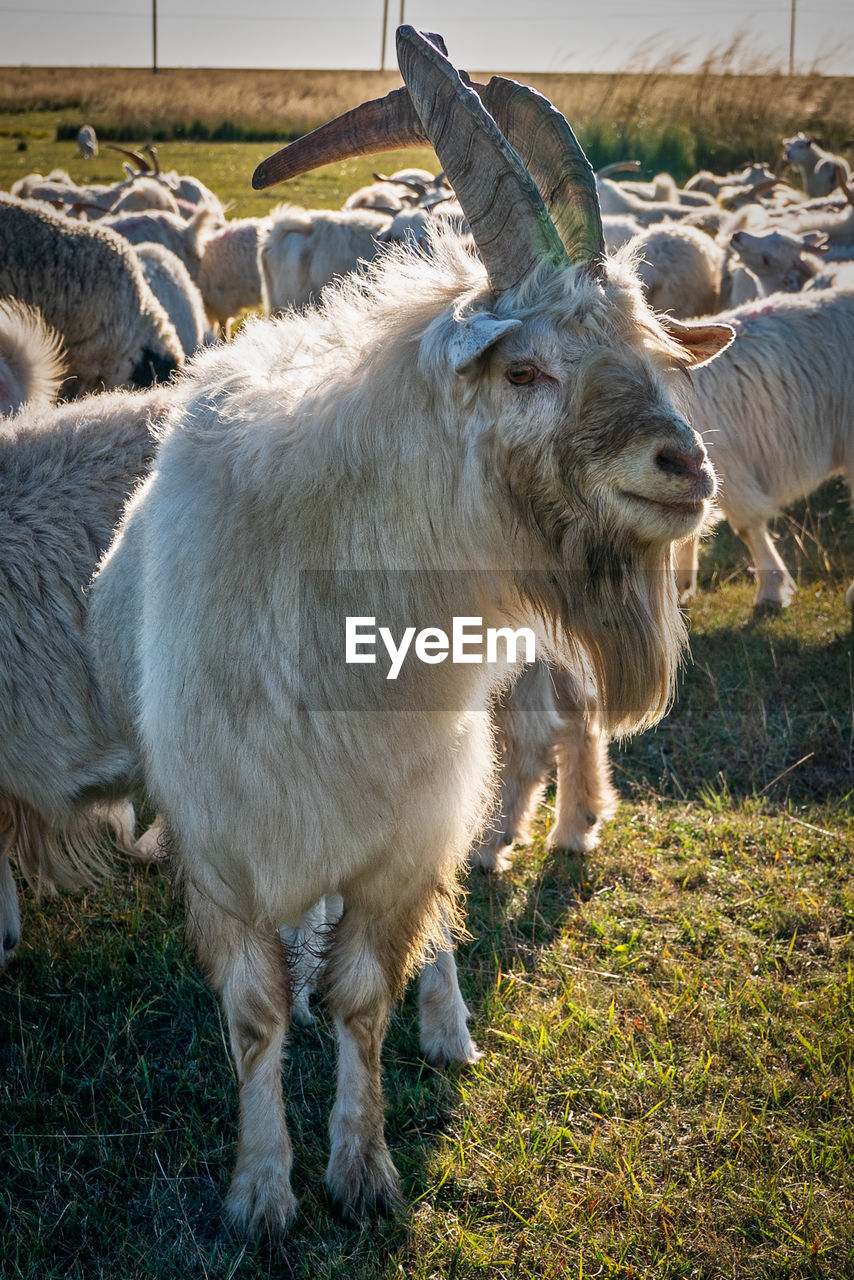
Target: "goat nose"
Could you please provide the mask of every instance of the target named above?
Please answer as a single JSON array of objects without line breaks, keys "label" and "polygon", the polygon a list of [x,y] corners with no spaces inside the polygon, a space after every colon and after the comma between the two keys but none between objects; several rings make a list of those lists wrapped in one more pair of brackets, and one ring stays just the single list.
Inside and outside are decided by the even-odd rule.
[{"label": "goat nose", "polygon": [[709,497],[715,488],[712,473],[704,450],[688,452],[672,448],[662,448],[655,454],[655,464],[662,473],[673,478],[686,480],[691,479],[697,482],[698,490],[703,490],[701,495],[698,491],[698,496]]}]

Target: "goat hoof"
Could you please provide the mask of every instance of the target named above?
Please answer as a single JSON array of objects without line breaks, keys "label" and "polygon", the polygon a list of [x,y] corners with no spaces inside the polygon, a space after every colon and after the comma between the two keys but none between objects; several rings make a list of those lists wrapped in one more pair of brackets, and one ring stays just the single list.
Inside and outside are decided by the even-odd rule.
[{"label": "goat hoof", "polygon": [[464,1025],[457,1028],[438,1027],[429,1033],[423,1032],[420,1038],[420,1046],[423,1057],[428,1064],[436,1069],[459,1068],[475,1064],[481,1060],[483,1055],[469,1033],[467,1027]]},{"label": "goat hoof", "polygon": [[225,1203],[225,1216],[230,1227],[240,1236],[254,1239],[265,1235],[273,1239],[286,1234],[296,1214],[297,1201],[291,1188],[288,1171],[277,1164],[271,1164],[260,1171],[237,1171],[233,1177]]},{"label": "goat hoof", "polygon": [[347,1221],[355,1224],[366,1217],[392,1215],[403,1204],[397,1172],[384,1141],[380,1140],[369,1144],[365,1150],[354,1149],[354,1144],[345,1144],[344,1149],[330,1157],[326,1178],[327,1187],[340,1214]]},{"label": "goat hoof", "polygon": [[503,845],[480,845],[470,851],[468,858],[469,867],[486,872],[499,872],[506,871],[511,864],[512,841],[508,841]]},{"label": "goat hoof", "polygon": [[6,933],[3,937],[0,949],[0,969],[2,969],[14,956],[20,943],[20,934]]}]

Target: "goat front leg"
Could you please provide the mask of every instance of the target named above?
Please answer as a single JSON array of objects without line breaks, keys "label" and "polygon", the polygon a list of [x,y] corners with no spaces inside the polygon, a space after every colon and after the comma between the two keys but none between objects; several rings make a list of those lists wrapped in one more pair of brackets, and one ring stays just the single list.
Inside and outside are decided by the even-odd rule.
[{"label": "goat front leg", "polygon": [[17,887],[7,851],[0,853],[0,970],[4,967],[13,956],[19,945],[21,937],[20,911]]},{"label": "goat front leg", "polygon": [[238,1232],[254,1236],[266,1231],[271,1237],[285,1233],[295,1214],[297,1203],[291,1188],[292,1150],[285,1119],[281,1077],[282,1052],[288,1026],[290,1001],[285,951],[277,930],[259,934],[186,884],[187,932],[211,985],[221,998],[239,1083],[239,1132],[236,1164],[226,1202],[226,1215]]},{"label": "goat front leg", "polygon": [[757,585],[753,603],[754,609],[782,609],[790,604],[796,592],[797,588],[776,548],[766,525],[762,523],[737,531],[747,545],[754,561],[754,572]]},{"label": "goat front leg", "polygon": [[586,710],[578,709],[567,713],[564,731],[556,746],[557,784],[555,807],[555,821],[548,837],[549,847],[580,853],[590,852],[598,844],[602,822],[612,818],[616,812],[618,797],[612,785],[607,736],[602,726],[596,709],[593,705]]},{"label": "goat front leg", "polygon": [[674,548],[674,568],[677,592],[680,603],[684,603],[696,595],[699,560],[699,537],[694,537],[678,544]]},{"label": "goat front leg", "polygon": [[331,1195],[347,1217],[355,1218],[365,1213],[391,1210],[401,1202],[398,1176],[386,1144],[383,1129],[384,1109],[380,1075],[380,1055],[391,1007],[409,968],[424,919],[434,908],[435,887],[410,885],[407,897],[382,907],[375,901],[345,899],[344,913],[333,932],[326,967],[327,1004],[333,1017],[338,1045],[337,1090],[329,1126],[331,1148],[326,1178]]}]

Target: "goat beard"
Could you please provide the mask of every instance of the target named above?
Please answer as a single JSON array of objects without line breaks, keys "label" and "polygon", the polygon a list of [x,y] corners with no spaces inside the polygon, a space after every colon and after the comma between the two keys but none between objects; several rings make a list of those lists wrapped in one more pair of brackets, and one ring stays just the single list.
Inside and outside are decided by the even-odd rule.
[{"label": "goat beard", "polygon": [[595,677],[603,723],[610,735],[624,736],[654,724],[666,713],[672,698],[680,660],[687,647],[687,633],[677,598],[670,546],[634,544],[619,539],[579,545],[570,532],[565,532],[560,560],[553,568],[516,572],[516,587],[524,602],[535,610],[544,625],[553,660],[574,670],[587,666]]}]

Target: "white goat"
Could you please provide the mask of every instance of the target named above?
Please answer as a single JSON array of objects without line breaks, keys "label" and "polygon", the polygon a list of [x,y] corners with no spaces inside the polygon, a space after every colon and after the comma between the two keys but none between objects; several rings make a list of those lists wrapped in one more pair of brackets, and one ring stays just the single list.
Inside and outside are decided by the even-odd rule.
[{"label": "white goat", "polygon": [[589,679],[540,661],[530,665],[510,689],[502,693],[493,710],[498,760],[498,803],[489,818],[484,836],[470,851],[469,860],[472,866],[499,871],[508,868],[511,845],[529,837],[529,822],[550,774],[556,769],[557,783],[554,821],[548,835],[549,846],[581,853],[591,851],[598,842],[602,822],[614,816],[618,799],[611,783],[607,736],[600,721],[596,692]]},{"label": "white goat", "polygon": [[269,314],[304,305],[318,296],[322,288],[334,279],[357,269],[359,265],[372,259],[380,250],[379,236],[390,224],[390,216],[369,208],[342,210],[310,210],[285,204],[272,212],[268,229],[259,244],[258,261],[264,312]]},{"label": "white goat", "polygon": [[837,186],[837,165],[841,168],[846,181],[850,176],[850,170],[847,162],[843,157],[824,150],[819,146],[814,138],[800,132],[792,138],[784,139],[785,158],[800,171],[808,194],[813,197],[830,196]]},{"label": "white goat", "polygon": [[0,302],[0,416],[14,412],[27,402],[50,403],[56,399],[67,368],[62,340],[59,335],[45,324],[38,310],[12,299]]},{"label": "white goat", "polygon": [[261,279],[258,262],[259,243],[269,231],[270,221],[267,217],[230,220],[206,239],[199,269],[198,280],[208,315],[228,337],[229,323],[238,317],[243,310],[260,307],[262,303]]},{"label": "white goat", "polygon": [[187,220],[176,214],[163,211],[145,211],[106,219],[104,224],[134,245],[145,243],[158,243],[173,252],[184,264],[197,285],[200,277],[202,259],[208,239],[222,226],[222,219],[217,209],[202,205]]},{"label": "white goat", "polygon": [[780,229],[754,234],[745,230],[735,231],[729,240],[744,265],[756,278],[759,286],[757,297],[779,292],[798,292],[812,282],[822,266],[822,256],[827,250],[827,238],[822,232],[809,232],[799,235]]},{"label": "white goat", "polygon": [[[483,813],[493,761],[486,705],[502,671],[490,664],[410,662],[391,684],[382,666],[344,663],[345,617],[371,615],[397,637],[407,625],[452,629],[452,619],[480,615],[486,627],[527,625],[554,633],[557,647],[591,663],[606,729],[622,732],[655,719],[667,705],[684,637],[670,566],[670,541],[696,529],[715,485],[701,445],[668,396],[668,371],[717,352],[733,335],[722,326],[660,326],[626,268],[606,267],[593,179],[568,125],[540,96],[511,85],[510,145],[437,49],[409,27],[397,35],[403,78],[466,213],[486,268],[447,236],[431,258],[390,250],[365,275],[340,282],[317,310],[248,323],[232,344],[197,357],[161,445],[155,472],[133,501],[94,587],[90,616],[104,689],[136,730],[147,779],[168,821],[192,939],[223,1003],[240,1084],[240,1135],[227,1210],[241,1230],[284,1231],[296,1211],[279,1064],[290,1004],[278,926],[294,926],[325,893],[338,892],[345,906],[325,957],[324,981],[340,1050],[327,1182],[334,1198],[351,1214],[398,1200],[398,1180],[383,1135],[380,1053],[391,1002],[403,979],[432,945],[420,993],[432,1056],[471,1057],[449,949],[458,871]],[[516,150],[528,140],[540,181],[572,169],[575,177],[553,186],[555,226]],[[544,128],[511,127],[516,104],[534,103]]]},{"label": "white goat", "polygon": [[83,124],[79,129],[76,138],[79,156],[85,159],[91,159],[98,155],[98,141],[95,129],[90,125]]},{"label": "white goat", "polygon": [[[841,474],[854,486],[854,433],[850,422],[854,393],[854,295],[834,291],[778,294],[716,317],[735,327],[738,337],[731,353],[692,375],[691,416],[705,442],[721,481],[720,510],[751,551],[756,579],[755,607],[781,608],[789,604],[796,587],[769,534],[766,524],[788,504],[810,493],[830,476]],[[697,557],[696,542],[688,542],[678,549],[678,583],[684,599],[696,589]],[[854,585],[846,593],[847,602],[854,605]]]},{"label": "white goat", "polygon": [[100,693],[84,639],[85,590],[100,556],[108,545],[125,500],[147,470],[154,453],[153,423],[165,415],[170,392],[160,388],[141,393],[115,392],[92,396],[58,407],[26,406],[0,426],[0,693],[0,967],[20,942],[17,892],[8,859],[13,856],[26,878],[38,886],[90,883],[106,867],[102,828],[111,827],[125,850],[132,853],[133,815],[127,804],[116,804],[116,797],[130,794],[138,772]]}]

